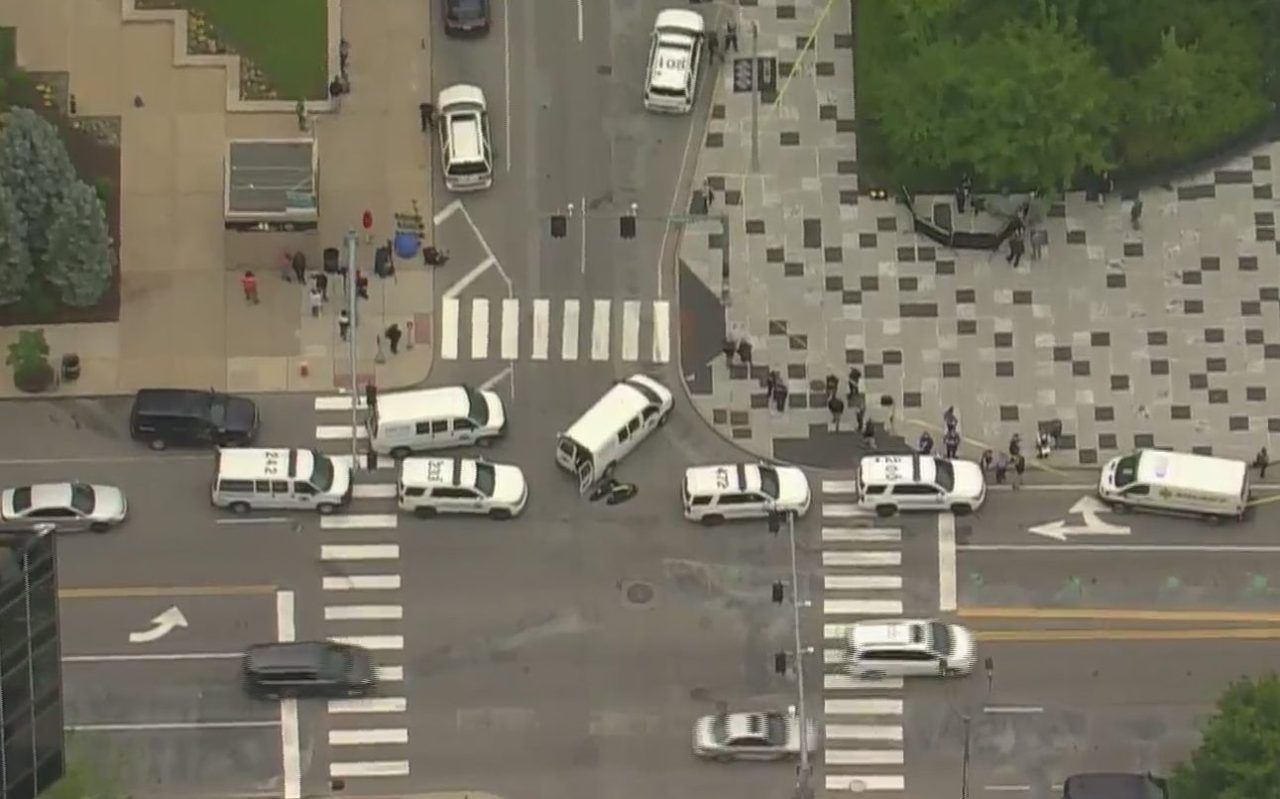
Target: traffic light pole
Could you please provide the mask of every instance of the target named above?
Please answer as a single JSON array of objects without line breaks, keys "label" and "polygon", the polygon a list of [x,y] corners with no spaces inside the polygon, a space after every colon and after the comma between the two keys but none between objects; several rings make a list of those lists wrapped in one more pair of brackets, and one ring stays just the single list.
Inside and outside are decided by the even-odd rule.
[{"label": "traffic light pole", "polygon": [[808,718],[806,710],[805,695],[804,649],[802,644],[800,583],[798,578],[797,549],[795,530],[795,513],[787,513],[792,584],[793,627],[795,651],[794,659],[797,682],[798,702],[797,707],[800,732],[800,764],[797,776],[796,795],[800,799],[806,799],[809,795],[809,783],[811,776],[811,766],[809,758],[809,745]]},{"label": "traffic light pole", "polygon": [[357,255],[357,235],[354,230],[349,230],[344,240],[347,256],[347,278],[346,282],[348,310],[350,321],[348,333],[348,348],[351,372],[350,385],[351,407],[351,452],[353,469],[359,469],[358,436],[358,417],[359,393],[357,369],[357,341],[358,333],[357,308],[358,298],[356,261]]},{"label": "traffic light pole", "polygon": [[[759,148],[759,123],[760,89],[753,77],[753,87],[751,102],[751,155],[750,168],[753,173],[759,173],[760,169]],[[758,24],[754,18],[751,22],[752,32],[752,70],[758,72],[759,68],[758,44],[759,34]]]}]

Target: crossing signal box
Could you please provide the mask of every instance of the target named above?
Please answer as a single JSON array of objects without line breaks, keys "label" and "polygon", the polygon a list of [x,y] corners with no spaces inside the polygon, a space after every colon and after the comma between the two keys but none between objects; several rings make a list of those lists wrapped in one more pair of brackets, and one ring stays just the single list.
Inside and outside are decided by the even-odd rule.
[{"label": "crossing signal box", "polygon": [[636,237],[637,221],[635,216],[622,216],[620,219],[620,234],[623,239],[633,239]]},{"label": "crossing signal box", "polygon": [[563,215],[553,215],[550,220],[551,234],[553,238],[564,238],[567,234],[567,218]]}]

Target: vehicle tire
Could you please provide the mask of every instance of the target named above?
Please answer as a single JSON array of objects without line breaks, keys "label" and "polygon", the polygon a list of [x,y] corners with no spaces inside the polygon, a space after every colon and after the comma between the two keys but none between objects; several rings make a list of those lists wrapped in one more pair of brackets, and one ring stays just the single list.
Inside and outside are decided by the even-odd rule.
[{"label": "vehicle tire", "polygon": [[234,513],[241,515],[247,514],[252,509],[248,502],[238,501],[230,504],[229,509]]},{"label": "vehicle tire", "polygon": [[434,507],[426,506],[419,506],[414,509],[414,513],[416,517],[425,519],[427,518],[431,518],[437,515],[437,511]]},{"label": "vehicle tire", "polygon": [[488,515],[492,519],[501,521],[511,519],[511,513],[509,510],[502,508],[497,508],[489,511]]},{"label": "vehicle tire", "polygon": [[956,517],[966,516],[972,513],[973,509],[967,505],[958,503],[951,506],[950,510]]},{"label": "vehicle tire", "polygon": [[716,514],[708,514],[701,519],[701,523],[705,526],[717,526],[724,523],[725,519],[722,515]]},{"label": "vehicle tire", "polygon": [[322,515],[332,515],[337,510],[337,506],[331,503],[322,503],[317,506],[318,512]]},{"label": "vehicle tire", "polygon": [[660,415],[658,422],[659,426],[665,425],[669,420],[672,411],[668,411]]},{"label": "vehicle tire", "polygon": [[408,448],[404,447],[396,447],[391,450],[390,454],[392,458],[398,461],[402,460],[411,455],[412,451]]},{"label": "vehicle tire", "polygon": [[155,439],[151,439],[149,443],[150,448],[155,451],[163,451],[166,447],[166,442],[162,439],[157,438]]},{"label": "vehicle tire", "polygon": [[890,517],[896,514],[897,510],[894,506],[886,505],[880,505],[876,507],[876,513],[878,517],[885,518]]},{"label": "vehicle tire", "polygon": [[110,528],[109,524],[101,522],[90,523],[89,530],[99,534],[108,532]]}]

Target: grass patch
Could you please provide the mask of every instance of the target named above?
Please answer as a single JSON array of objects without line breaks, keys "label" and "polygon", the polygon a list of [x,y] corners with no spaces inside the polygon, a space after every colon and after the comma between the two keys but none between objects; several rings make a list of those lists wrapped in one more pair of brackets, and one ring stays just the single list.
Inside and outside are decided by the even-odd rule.
[{"label": "grass patch", "polygon": [[183,5],[205,13],[221,39],[236,51],[246,56],[266,74],[282,98],[323,98],[327,96],[328,72],[328,55],[327,6],[325,0],[182,0]]}]

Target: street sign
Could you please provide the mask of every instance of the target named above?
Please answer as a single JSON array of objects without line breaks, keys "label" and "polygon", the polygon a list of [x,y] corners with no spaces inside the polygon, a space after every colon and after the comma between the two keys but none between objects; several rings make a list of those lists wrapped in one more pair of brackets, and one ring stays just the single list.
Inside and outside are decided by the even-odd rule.
[{"label": "street sign", "polygon": [[755,83],[753,67],[751,58],[733,58],[733,89],[735,93],[748,93],[753,91]]},{"label": "street sign", "polygon": [[777,90],[777,76],[778,70],[776,57],[758,57],[756,67],[756,85],[762,94],[775,94]]}]

